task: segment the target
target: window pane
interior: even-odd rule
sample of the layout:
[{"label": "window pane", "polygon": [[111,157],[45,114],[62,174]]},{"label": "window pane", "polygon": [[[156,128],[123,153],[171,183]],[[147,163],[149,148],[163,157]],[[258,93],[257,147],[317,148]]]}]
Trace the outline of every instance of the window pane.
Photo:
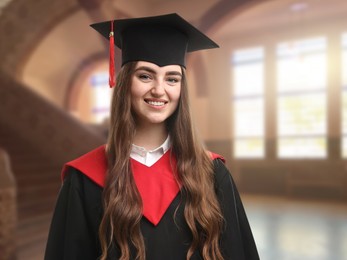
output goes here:
[{"label": "window pane", "polygon": [[232,57],[233,71],[233,85],[234,89],[233,92],[235,97],[254,95],[258,95],[263,93],[263,58],[264,54],[262,48],[252,48],[248,49],[244,49],[238,50],[234,52]]},{"label": "window pane", "polygon": [[304,39],[300,40],[284,42],[278,44],[277,52],[277,56],[280,58],[284,57],[293,56],[305,53],[321,52],[321,51],[325,50],[326,46],[326,38],[324,37],[318,37],[316,38]]},{"label": "window pane", "polygon": [[343,86],[347,88],[347,33],[345,33],[342,38],[342,72],[342,78]]},{"label": "window pane", "polygon": [[342,108],[343,110],[342,117],[343,115],[342,120],[343,118],[342,122],[343,134],[346,135],[347,135],[347,91],[343,91],[342,96]]},{"label": "window pane", "polygon": [[317,38],[282,43],[277,46],[277,77],[278,99],[278,111],[277,126],[279,139],[278,142],[278,156],[291,158],[305,157],[320,158],[326,156],[327,111],[326,95],[327,75],[326,48],[326,39],[322,37]]},{"label": "window pane", "polygon": [[236,50],[233,54],[232,59],[232,63],[235,65],[237,65],[245,63],[253,63],[257,61],[262,62],[262,61],[264,57],[264,52],[262,47],[256,47],[252,48],[249,48]]},{"label": "window pane", "polygon": [[325,94],[321,93],[316,94],[306,94],[296,95],[280,96],[278,102],[278,132],[279,136],[298,135],[318,135],[316,134],[325,135],[326,133],[327,126],[326,124],[327,120],[326,115],[326,101]]},{"label": "window pane", "polygon": [[263,157],[264,153],[264,140],[261,138],[248,138],[246,139],[239,139],[235,140],[234,145],[234,156],[238,158],[256,158]]},{"label": "window pane", "polygon": [[308,138],[306,137],[304,138],[281,138],[279,141],[279,147],[278,154],[280,158],[299,158],[297,157],[306,158],[326,158],[326,139],[322,137],[323,138],[316,138],[312,137]]},{"label": "window pane", "polygon": [[234,126],[234,135],[237,139],[237,137],[255,137],[264,136],[264,103],[262,98],[253,98],[255,99],[234,100],[234,109],[235,117]]},{"label": "window pane", "polygon": [[234,153],[235,157],[263,157],[264,153],[264,102],[263,98],[264,86],[264,66],[263,61],[264,53],[263,48],[257,48],[241,49],[234,52],[232,56],[232,68],[233,106],[234,120],[233,124],[234,128]]},{"label": "window pane", "polygon": [[93,121],[93,123],[102,123],[105,119],[109,117],[110,101],[112,93],[112,89],[109,87],[108,83],[109,77],[108,73],[104,72],[99,72],[94,74],[93,74],[90,80],[90,84],[92,87],[91,95],[92,105],[91,110]]},{"label": "window pane", "polygon": [[263,64],[259,63],[252,64],[246,64],[235,67],[234,72],[234,95],[237,96],[258,95],[263,93]]},{"label": "window pane", "polygon": [[344,136],[342,140],[342,155],[345,159],[347,156],[347,33],[346,33],[342,35],[342,132]]},{"label": "window pane", "polygon": [[303,55],[294,56],[279,60],[278,65],[278,75],[279,81],[278,87],[281,92],[289,92],[297,90],[301,91],[303,86],[306,90],[313,89],[322,89],[326,84],[326,69],[325,54],[321,53],[314,53],[316,54],[307,55],[301,54]]},{"label": "window pane", "polygon": [[342,142],[342,154],[345,159],[347,156],[347,137],[345,136],[344,135]]}]

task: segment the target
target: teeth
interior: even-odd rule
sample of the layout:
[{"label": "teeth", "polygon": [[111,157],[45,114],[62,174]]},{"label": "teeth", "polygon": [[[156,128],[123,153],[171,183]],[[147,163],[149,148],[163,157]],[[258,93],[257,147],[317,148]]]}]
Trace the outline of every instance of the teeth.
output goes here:
[{"label": "teeth", "polygon": [[166,103],[162,102],[154,101],[149,101],[147,102],[151,105],[158,106],[162,106]]}]

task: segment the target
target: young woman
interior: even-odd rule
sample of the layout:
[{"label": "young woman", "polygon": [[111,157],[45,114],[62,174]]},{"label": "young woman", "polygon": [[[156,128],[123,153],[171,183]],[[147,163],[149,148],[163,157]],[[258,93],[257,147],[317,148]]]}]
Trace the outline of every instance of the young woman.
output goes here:
[{"label": "young woman", "polygon": [[[112,101],[108,143],[65,165],[63,172],[64,183],[60,192],[52,222],[45,256],[45,260],[64,259],[123,259],[156,260],[205,259],[212,260],[223,259],[248,260],[259,259],[254,241],[241,200],[231,176],[223,162],[223,158],[206,150],[196,137],[190,116],[184,59],[186,52],[218,46],[176,14],[114,21],[115,29],[116,43],[122,50],[122,68],[118,75]],[[91,25],[107,38],[110,22]]]}]

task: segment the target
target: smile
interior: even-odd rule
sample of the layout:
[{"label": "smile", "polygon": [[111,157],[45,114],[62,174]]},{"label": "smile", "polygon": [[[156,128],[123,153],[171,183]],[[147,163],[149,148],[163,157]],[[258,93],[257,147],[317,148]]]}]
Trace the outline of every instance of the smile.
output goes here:
[{"label": "smile", "polygon": [[155,106],[162,106],[166,104],[168,102],[162,101],[158,101],[146,100],[144,101],[150,105]]}]

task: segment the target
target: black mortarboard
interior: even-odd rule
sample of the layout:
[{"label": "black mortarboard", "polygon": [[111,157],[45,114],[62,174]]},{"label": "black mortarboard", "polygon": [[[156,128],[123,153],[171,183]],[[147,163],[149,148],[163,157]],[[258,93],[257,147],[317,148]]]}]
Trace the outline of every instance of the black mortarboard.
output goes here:
[{"label": "black mortarboard", "polygon": [[123,19],[92,24],[91,26],[106,38],[109,39],[111,28],[110,24],[113,24],[114,30],[114,44],[122,50],[122,65],[131,61],[146,61],[154,63],[160,66],[171,65],[180,65],[185,66],[185,53],[205,49],[218,48],[219,46],[205,35],[177,14],[174,13],[165,15],[139,18]]}]

